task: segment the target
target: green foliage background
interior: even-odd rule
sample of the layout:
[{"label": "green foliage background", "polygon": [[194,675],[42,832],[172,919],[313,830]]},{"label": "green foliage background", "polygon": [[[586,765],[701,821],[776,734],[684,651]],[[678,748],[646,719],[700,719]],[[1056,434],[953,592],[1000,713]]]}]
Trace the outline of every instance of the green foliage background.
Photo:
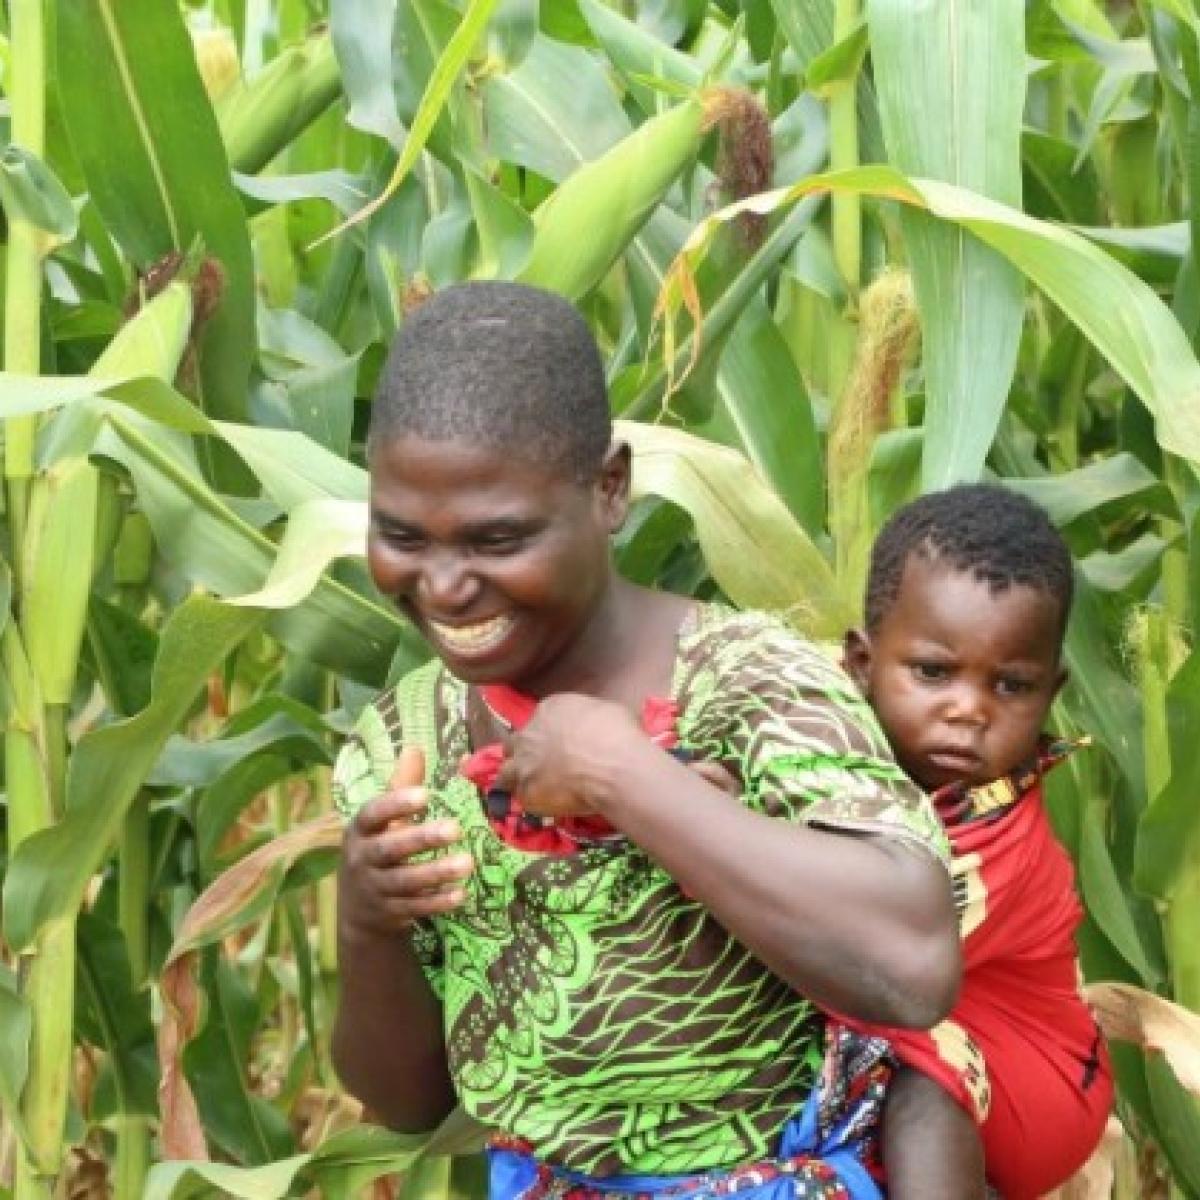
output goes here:
[{"label": "green foliage background", "polygon": [[[872,530],[903,499],[957,480],[997,475],[1047,506],[1078,556],[1080,596],[1067,641],[1070,683],[1054,722],[1097,743],[1051,779],[1052,815],[1076,862],[1088,914],[1080,944],[1088,979],[1124,981],[1200,1012],[1200,669],[1197,658],[1200,273],[1200,14],[1189,0],[224,0],[9,0],[3,19],[4,372],[0,375],[6,482],[0,548],[0,709],[5,723],[0,998],[0,1188],[24,1199],[95,1187],[128,1197],[350,1195],[401,1171],[407,1196],[479,1192],[478,1160],[444,1157],[472,1139],[456,1125],[430,1144],[364,1126],[331,1075],[326,1045],[335,977],[327,770],[338,739],[375,687],[425,653],[364,573],[362,436],[386,343],[422,294],[462,278],[507,277],[553,286],[580,304],[606,356],[614,410],[635,448],[639,501],[617,550],[628,575],[685,592],[782,609],[814,636],[834,636],[855,617]],[[1123,1159],[1113,1195],[1200,1195],[1200,1110],[1161,1056],[1119,1046],[1120,1118],[1141,1160]],[[728,169],[764,141],[742,118],[705,133],[719,87],[752,92],[769,123],[773,179],[742,178],[762,219],[757,241],[715,209],[735,198]]]}]

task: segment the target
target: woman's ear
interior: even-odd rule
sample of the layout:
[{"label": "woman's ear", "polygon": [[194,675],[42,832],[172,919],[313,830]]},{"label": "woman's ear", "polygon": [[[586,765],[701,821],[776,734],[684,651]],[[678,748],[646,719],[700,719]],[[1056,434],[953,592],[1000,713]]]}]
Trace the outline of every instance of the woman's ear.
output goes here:
[{"label": "woman's ear", "polygon": [[597,484],[598,495],[602,510],[604,522],[610,534],[614,534],[622,528],[627,517],[630,503],[631,473],[631,449],[625,441],[614,440],[607,450],[598,475]]},{"label": "woman's ear", "polygon": [[843,643],[843,666],[864,696],[868,694],[872,653],[869,634],[863,629],[852,629],[846,633]]}]

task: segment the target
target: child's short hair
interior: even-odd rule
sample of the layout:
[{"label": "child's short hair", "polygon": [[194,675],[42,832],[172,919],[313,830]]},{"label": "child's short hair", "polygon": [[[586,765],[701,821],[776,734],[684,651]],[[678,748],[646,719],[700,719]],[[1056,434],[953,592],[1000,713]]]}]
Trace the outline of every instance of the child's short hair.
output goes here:
[{"label": "child's short hair", "polygon": [[604,371],[594,339],[579,313],[563,298],[529,286],[497,281],[477,281],[451,286],[435,294],[409,315],[392,345],[371,412],[368,447],[411,433],[433,441],[460,440],[518,455],[583,482],[590,479],[603,460],[612,435]]},{"label": "child's short hair", "polygon": [[905,565],[912,554],[963,572],[969,572],[998,592],[1019,585],[1041,590],[1058,601],[1061,611],[1061,629],[1064,633],[1073,595],[1073,567],[1068,547],[1042,508],[1017,492],[993,484],[969,484],[923,496],[898,510],[883,527],[872,550],[865,600],[866,629],[876,630],[897,598]]}]

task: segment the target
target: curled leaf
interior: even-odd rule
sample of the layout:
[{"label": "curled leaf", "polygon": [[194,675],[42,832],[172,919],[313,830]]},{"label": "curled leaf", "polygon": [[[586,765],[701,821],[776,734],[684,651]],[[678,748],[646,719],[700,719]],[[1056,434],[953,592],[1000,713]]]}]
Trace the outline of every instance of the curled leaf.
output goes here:
[{"label": "curled leaf", "polygon": [[339,814],[331,813],[288,831],[245,857],[215,880],[196,901],[185,917],[160,979],[164,1010],[158,1033],[158,1053],[161,1073],[159,1090],[162,1154],[166,1160],[208,1161],[207,1145],[194,1096],[183,1071],[183,1052],[201,1026],[202,1000],[194,975],[198,950],[236,931],[265,913],[273,903],[289,871],[308,853],[340,847],[343,823]]},{"label": "curled leaf", "polygon": [[1085,992],[1105,1036],[1111,1039],[1129,1042],[1147,1051],[1163,1054],[1182,1087],[1200,1097],[1200,1016],[1175,1003],[1131,985],[1113,982],[1091,984]]}]

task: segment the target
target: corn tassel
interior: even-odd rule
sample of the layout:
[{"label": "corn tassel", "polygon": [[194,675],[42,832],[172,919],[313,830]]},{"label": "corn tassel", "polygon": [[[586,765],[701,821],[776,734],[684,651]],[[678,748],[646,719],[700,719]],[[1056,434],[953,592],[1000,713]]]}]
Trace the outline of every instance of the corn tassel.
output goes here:
[{"label": "corn tassel", "polygon": [[704,101],[695,97],[648,121],[604,154],[574,171],[534,213],[534,234],[530,257],[518,280],[555,291],[573,300],[581,297],[597,284],[637,233],[677,177],[695,157],[708,124]]},{"label": "corn tassel", "polygon": [[264,167],[335,99],[341,87],[339,70],[329,33],[323,33],[283,52],[250,81],[240,81],[224,93],[217,105],[216,112],[230,165],[233,170],[252,174]]},{"label": "corn tassel", "polygon": [[200,76],[210,100],[215,102],[228,92],[240,78],[240,67],[237,46],[231,32],[224,28],[191,30],[192,41]]}]

